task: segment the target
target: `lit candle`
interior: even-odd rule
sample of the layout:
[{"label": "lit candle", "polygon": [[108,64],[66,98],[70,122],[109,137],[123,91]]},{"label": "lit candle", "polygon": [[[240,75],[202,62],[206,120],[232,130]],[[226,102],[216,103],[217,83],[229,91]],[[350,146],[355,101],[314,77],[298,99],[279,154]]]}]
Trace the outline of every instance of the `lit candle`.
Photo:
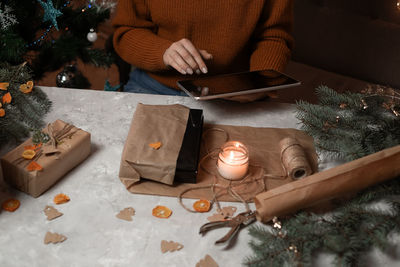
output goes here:
[{"label": "lit candle", "polygon": [[247,148],[240,142],[236,141],[230,141],[223,145],[219,154],[217,165],[219,174],[225,178],[233,180],[242,178],[247,174],[249,157]]}]

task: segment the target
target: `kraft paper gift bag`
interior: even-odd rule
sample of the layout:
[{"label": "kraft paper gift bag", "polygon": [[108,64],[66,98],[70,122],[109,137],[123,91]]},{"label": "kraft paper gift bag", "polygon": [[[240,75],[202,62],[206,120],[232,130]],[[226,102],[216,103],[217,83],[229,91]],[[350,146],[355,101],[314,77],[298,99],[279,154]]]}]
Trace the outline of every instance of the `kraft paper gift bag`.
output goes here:
[{"label": "kraft paper gift bag", "polygon": [[[137,107],[133,117],[131,125],[124,147],[121,160],[119,176],[123,184],[128,188],[138,182],[143,178],[169,185],[173,184],[175,175],[176,165],[186,128],[190,109],[181,105],[145,105],[140,103]],[[157,149],[149,145],[158,142],[162,145]]]}]

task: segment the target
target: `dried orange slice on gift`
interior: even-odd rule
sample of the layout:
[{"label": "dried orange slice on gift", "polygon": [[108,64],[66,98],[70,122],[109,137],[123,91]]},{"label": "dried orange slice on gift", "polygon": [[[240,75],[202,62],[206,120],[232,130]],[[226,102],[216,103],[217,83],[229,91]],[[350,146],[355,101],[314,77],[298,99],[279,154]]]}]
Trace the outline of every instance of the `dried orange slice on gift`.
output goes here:
[{"label": "dried orange slice on gift", "polygon": [[31,80],[26,83],[26,84],[29,90],[32,90],[34,85],[33,81]]},{"label": "dried orange slice on gift", "polygon": [[25,84],[21,84],[19,88],[20,91],[26,94],[31,92],[33,88],[33,81],[29,81]]},{"label": "dried orange slice on gift", "polygon": [[152,211],[152,215],[159,218],[167,218],[171,216],[172,212],[170,209],[164,206],[156,206]]},{"label": "dried orange slice on gift", "polygon": [[20,205],[20,201],[16,199],[9,199],[5,201],[4,201],[2,205],[2,208],[7,211],[12,212],[13,212],[18,209]]},{"label": "dried orange slice on gift", "polygon": [[40,171],[44,168],[36,162],[35,161],[31,161],[26,168],[27,168],[28,171]]},{"label": "dried orange slice on gift", "polygon": [[208,212],[210,209],[211,204],[210,201],[203,199],[201,199],[194,202],[193,207],[197,212]]},{"label": "dried orange slice on gift", "polygon": [[24,146],[24,149],[27,150],[35,150],[41,147],[42,145],[42,143],[40,143],[36,145],[35,144],[27,146]]},{"label": "dried orange slice on gift", "polygon": [[25,159],[28,159],[29,160],[33,158],[36,154],[37,153],[33,150],[31,149],[27,149],[22,153],[22,157]]},{"label": "dried orange slice on gift", "polygon": [[53,200],[55,204],[62,204],[67,202],[71,200],[70,199],[67,195],[60,193],[62,194],[57,194],[54,198]]}]

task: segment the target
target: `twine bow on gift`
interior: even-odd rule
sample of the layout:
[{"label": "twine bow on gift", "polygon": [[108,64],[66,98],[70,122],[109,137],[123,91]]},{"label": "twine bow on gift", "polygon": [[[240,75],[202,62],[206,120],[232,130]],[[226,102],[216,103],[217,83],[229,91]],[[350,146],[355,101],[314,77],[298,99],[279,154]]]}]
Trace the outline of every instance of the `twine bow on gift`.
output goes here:
[{"label": "twine bow on gift", "polygon": [[43,145],[43,151],[44,155],[48,156],[57,153],[61,153],[61,151],[57,148],[58,144],[60,144],[63,139],[70,137],[79,130],[76,127],[74,131],[70,131],[75,127],[73,125],[66,123],[63,128],[59,130],[55,130],[53,124],[49,123],[47,126],[47,130],[50,140],[44,147]]},{"label": "twine bow on gift", "polygon": [[57,147],[62,141],[63,139],[71,137],[74,134],[80,129],[76,128],[71,124],[66,123],[60,130],[56,130],[54,126],[55,123],[49,123],[46,128],[48,137],[49,135],[49,140],[46,144],[42,145],[36,145],[34,149],[35,153],[36,153],[34,157],[30,159],[26,159],[22,157],[19,157],[12,162],[18,164],[24,163],[24,168],[30,164],[39,159],[42,155],[49,156],[61,153],[61,151]]}]

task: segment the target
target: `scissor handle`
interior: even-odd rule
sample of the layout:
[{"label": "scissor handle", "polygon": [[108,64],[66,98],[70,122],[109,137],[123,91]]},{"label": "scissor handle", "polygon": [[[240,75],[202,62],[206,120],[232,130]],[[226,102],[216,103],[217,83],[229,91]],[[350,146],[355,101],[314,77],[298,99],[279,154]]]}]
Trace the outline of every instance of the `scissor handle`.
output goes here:
[{"label": "scissor handle", "polygon": [[226,242],[236,235],[240,229],[241,228],[241,224],[237,224],[233,227],[232,227],[228,233],[220,239],[215,242],[215,244],[225,243]]},{"label": "scissor handle", "polygon": [[230,231],[220,239],[215,242],[215,244],[223,243],[229,240],[234,236],[235,236],[242,226],[246,226],[250,224],[255,221],[255,212],[251,211],[248,211],[240,213],[231,219],[223,221],[209,222],[200,227],[199,233],[204,234],[208,231],[216,228],[223,227],[231,227]]}]

